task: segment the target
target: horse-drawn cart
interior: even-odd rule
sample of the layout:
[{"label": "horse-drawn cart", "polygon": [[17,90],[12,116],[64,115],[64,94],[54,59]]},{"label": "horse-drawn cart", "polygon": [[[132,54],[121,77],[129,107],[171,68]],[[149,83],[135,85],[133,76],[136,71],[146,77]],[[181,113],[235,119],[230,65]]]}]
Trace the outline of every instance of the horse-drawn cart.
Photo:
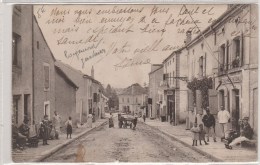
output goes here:
[{"label": "horse-drawn cart", "polygon": [[132,115],[122,114],[121,115],[120,114],[118,118],[119,122],[119,128],[127,128],[129,126],[131,129],[133,127],[134,119],[134,117]]}]

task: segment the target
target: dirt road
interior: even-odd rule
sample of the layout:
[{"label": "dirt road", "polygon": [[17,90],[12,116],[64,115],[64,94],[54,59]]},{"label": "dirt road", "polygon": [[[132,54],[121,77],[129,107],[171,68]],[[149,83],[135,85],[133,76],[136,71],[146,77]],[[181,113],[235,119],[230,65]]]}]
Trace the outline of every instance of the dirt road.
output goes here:
[{"label": "dirt road", "polygon": [[176,141],[171,140],[170,138],[162,134],[158,131],[140,122],[138,122],[136,130],[126,129],[119,129],[117,125],[117,121],[115,121],[115,128],[108,128],[108,125],[106,125],[97,129],[91,133],[72,143],[45,160],[47,162],[73,162],[77,161],[92,162],[112,162],[116,161],[123,162],[210,162],[213,161],[206,157],[187,147]]}]

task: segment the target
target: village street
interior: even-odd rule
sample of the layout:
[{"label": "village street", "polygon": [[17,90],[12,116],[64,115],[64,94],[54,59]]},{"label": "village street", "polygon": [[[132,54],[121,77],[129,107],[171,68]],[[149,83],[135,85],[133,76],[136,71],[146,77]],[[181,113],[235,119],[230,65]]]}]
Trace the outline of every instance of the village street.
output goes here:
[{"label": "village street", "polygon": [[124,129],[118,128],[117,121],[115,121],[115,128],[108,128],[108,125],[105,125],[97,129],[92,133],[85,136],[67,146],[43,161],[48,162],[74,162],[77,156],[79,144],[83,144],[86,151],[84,155],[84,162],[112,162],[116,161],[123,162],[199,162],[211,162],[211,160],[188,147],[187,147],[180,143],[172,140],[159,132],[159,131],[150,127],[146,125],[139,121],[136,130],[131,130],[130,128]]}]

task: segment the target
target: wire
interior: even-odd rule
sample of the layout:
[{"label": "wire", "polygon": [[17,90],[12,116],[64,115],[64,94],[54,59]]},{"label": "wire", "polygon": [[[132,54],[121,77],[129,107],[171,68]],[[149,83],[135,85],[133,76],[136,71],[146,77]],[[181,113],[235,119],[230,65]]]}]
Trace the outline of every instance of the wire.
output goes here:
[{"label": "wire", "polygon": [[[215,58],[217,57],[215,57],[213,52],[206,39],[204,35],[201,31],[200,29],[191,15],[190,12],[187,12],[192,20],[194,24],[197,28],[200,33],[200,34],[203,38],[203,39],[205,42],[210,52],[210,53],[213,57],[217,61],[219,65],[225,65],[221,63],[220,63],[218,59]],[[226,72],[225,75],[227,76],[233,87],[233,88],[237,88],[234,86],[234,84],[228,74],[228,72]],[[184,6],[186,10],[188,10],[185,4],[182,5]]]}]

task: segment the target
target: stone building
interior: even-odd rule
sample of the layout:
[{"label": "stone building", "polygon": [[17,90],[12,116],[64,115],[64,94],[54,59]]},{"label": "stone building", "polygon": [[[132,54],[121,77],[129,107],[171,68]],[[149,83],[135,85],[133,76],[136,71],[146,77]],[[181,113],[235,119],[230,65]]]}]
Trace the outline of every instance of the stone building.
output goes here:
[{"label": "stone building", "polygon": [[[257,12],[257,5],[233,5],[228,8],[226,12],[221,15],[217,20],[208,27],[199,35],[186,44],[186,53],[188,56],[188,76],[189,82],[199,81],[204,82],[209,82],[211,87],[208,90],[208,97],[204,97],[203,91],[199,89],[195,91],[190,91],[189,98],[189,113],[190,125],[195,121],[195,115],[197,117],[198,122],[201,122],[201,118],[204,113],[203,110],[203,106],[209,105],[211,113],[216,115],[221,105],[222,105],[231,113],[231,121],[229,127],[235,130],[238,130],[238,120],[244,117],[249,117],[249,121],[257,135],[257,128],[258,82],[258,53],[258,31],[256,27],[258,25]],[[219,136],[219,128],[217,123],[216,128],[216,132]]]},{"label": "stone building", "polygon": [[[187,103],[188,94],[187,93],[187,71],[188,73],[187,66],[187,55],[184,53],[186,49],[182,48],[176,51],[175,51],[163,61],[163,81],[159,89],[162,96],[161,107],[161,111],[165,111],[166,110],[167,111],[162,113],[166,115],[166,118],[161,120],[166,120],[172,124],[177,125],[181,123],[185,123],[186,118],[188,110]],[[191,34],[188,31],[187,35],[187,39],[189,39]]]},{"label": "stone building", "polygon": [[33,12],[25,12],[32,10],[32,6],[13,6],[13,13],[12,17],[13,21],[12,28],[13,35],[12,42],[12,91],[13,101],[12,103],[13,107],[12,111],[15,123],[19,125],[23,122],[24,118],[25,117],[29,119],[31,124],[33,124],[34,115],[33,110],[33,97],[34,99],[33,90],[33,47],[32,48],[33,41],[32,39],[33,35],[32,24]]},{"label": "stone building", "polygon": [[[141,87],[137,82],[136,84],[132,84],[132,85],[126,88],[120,93],[118,94],[119,102],[119,112],[124,113],[129,113],[133,114],[135,113],[142,114],[144,106],[146,106],[146,102],[147,94],[148,93],[146,88]],[[145,113],[148,114],[148,112]]]},{"label": "stone building", "polygon": [[159,98],[158,89],[162,80],[163,80],[163,65],[161,64],[152,64],[151,67],[151,71],[149,74],[149,91],[148,95],[149,101],[150,99],[152,103],[150,104],[148,104],[148,112],[147,116],[151,118],[160,118],[160,102]]}]

